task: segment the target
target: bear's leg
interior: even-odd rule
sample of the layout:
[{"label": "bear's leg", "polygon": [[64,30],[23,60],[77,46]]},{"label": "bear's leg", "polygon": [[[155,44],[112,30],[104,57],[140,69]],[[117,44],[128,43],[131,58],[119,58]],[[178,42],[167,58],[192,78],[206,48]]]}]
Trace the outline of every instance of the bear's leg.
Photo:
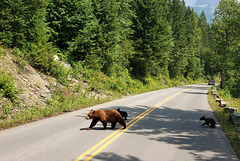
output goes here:
[{"label": "bear's leg", "polygon": [[116,123],[117,122],[112,122],[111,124],[111,128],[114,129],[115,129]]},{"label": "bear's leg", "polygon": [[89,130],[97,124],[98,120],[98,119],[93,118],[93,119],[88,129]]},{"label": "bear's leg", "polygon": [[107,121],[102,121],[103,126],[104,128],[103,129],[105,130],[107,126]]},{"label": "bear's leg", "polygon": [[211,124],[211,126],[209,127],[215,128],[215,124]]},{"label": "bear's leg", "polygon": [[124,120],[123,119],[117,122],[119,123],[123,126],[124,126],[123,130],[124,129],[126,128],[126,124]]},{"label": "bear's leg", "polygon": [[207,123],[206,122],[201,125],[203,126]]}]

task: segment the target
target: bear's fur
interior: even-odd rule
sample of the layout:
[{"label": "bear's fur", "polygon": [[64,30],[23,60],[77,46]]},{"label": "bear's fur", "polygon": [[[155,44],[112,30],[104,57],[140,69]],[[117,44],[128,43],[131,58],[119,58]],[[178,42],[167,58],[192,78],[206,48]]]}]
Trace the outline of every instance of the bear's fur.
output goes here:
[{"label": "bear's fur", "polygon": [[[215,124],[216,124],[215,120],[212,118],[205,118],[205,116],[204,116],[200,118],[200,120],[204,120],[206,122],[201,125],[203,126],[207,124],[209,127],[215,128]],[[210,124],[210,125],[209,126],[209,124]]]},{"label": "bear's fur", "polygon": [[111,122],[111,128],[114,129],[116,125],[117,122],[121,124],[123,127],[124,125],[124,129],[126,128],[126,124],[124,120],[123,119],[123,118],[120,113],[115,110],[94,110],[92,109],[88,114],[86,118],[87,120],[89,119],[93,119],[88,129],[89,130],[96,125],[98,121],[102,122],[104,128],[103,129],[105,130],[107,126],[107,122]]},{"label": "bear's fur", "polygon": [[124,111],[120,111],[120,108],[119,108],[115,111],[118,111],[121,115],[124,119],[125,117],[125,121],[126,119],[127,121],[128,113]]}]

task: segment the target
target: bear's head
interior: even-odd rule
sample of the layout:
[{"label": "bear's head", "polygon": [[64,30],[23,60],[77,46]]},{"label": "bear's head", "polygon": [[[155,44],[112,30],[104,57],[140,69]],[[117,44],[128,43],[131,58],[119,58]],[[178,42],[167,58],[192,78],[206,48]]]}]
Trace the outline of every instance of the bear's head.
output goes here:
[{"label": "bear's head", "polygon": [[92,109],[88,114],[86,118],[87,120],[93,118],[95,112],[96,111]]},{"label": "bear's head", "polygon": [[201,120],[205,120],[205,116],[204,116],[199,119]]}]

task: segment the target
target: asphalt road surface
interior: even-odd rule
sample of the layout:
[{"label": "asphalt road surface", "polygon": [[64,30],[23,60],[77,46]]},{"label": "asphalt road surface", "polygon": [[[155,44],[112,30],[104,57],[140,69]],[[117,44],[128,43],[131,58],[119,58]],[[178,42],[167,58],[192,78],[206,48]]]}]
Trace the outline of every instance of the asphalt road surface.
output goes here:
[{"label": "asphalt road surface", "polygon": [[[6,130],[0,131],[0,161],[70,161],[87,160],[116,161],[120,160],[125,161],[224,161],[237,161],[239,160],[223,132],[208,103],[207,97],[208,85],[200,84],[159,90],[125,98],[94,106],[77,111],[54,117],[26,124]],[[118,109],[128,112],[129,118],[126,120],[127,126],[124,130],[119,123],[114,130],[110,129],[110,122],[106,130],[102,130],[103,125],[99,122],[92,130],[85,130],[90,125],[91,121],[84,118],[91,109]],[[204,115],[207,117],[213,117],[217,123],[216,128],[210,128],[206,126],[202,126],[202,122],[198,119]]]}]

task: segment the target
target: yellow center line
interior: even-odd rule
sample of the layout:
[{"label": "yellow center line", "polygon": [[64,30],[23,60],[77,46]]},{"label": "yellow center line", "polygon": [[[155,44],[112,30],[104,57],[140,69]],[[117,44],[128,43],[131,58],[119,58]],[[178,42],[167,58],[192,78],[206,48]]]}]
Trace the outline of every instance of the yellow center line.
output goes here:
[{"label": "yellow center line", "polygon": [[[98,147],[113,136],[117,133],[122,129],[123,129],[123,125],[122,127],[118,129],[114,132],[102,140],[94,146],[88,150],[80,156],[75,160],[73,161],[78,161],[85,157],[87,155]],[[147,112],[153,108],[154,107],[152,107],[148,109],[133,119],[127,123],[126,122],[126,126],[131,123],[135,120],[139,118],[139,117],[143,115]]]},{"label": "yellow center line", "polygon": [[[126,125],[130,125],[123,129],[123,126],[102,140],[94,146],[88,150],[80,156],[75,160],[73,161],[78,161],[85,157],[86,156],[100,146],[101,144],[102,145],[101,147],[94,152],[94,153],[84,160],[84,161],[88,161],[90,160],[100,152],[112,142],[116,139],[128,129],[135,124],[140,120],[157,108],[168,101],[181,93],[182,93],[187,90],[189,90],[196,87],[192,87],[181,91],[167,98],[155,105],[145,111],[136,117],[126,124]],[[103,146],[102,144],[105,142],[106,142]],[[108,140],[110,141],[107,141]]]},{"label": "yellow center line", "polygon": [[[102,140],[94,146],[88,150],[76,159],[75,161],[78,161],[85,157],[85,156],[94,150],[110,138],[120,131],[123,127],[122,125],[122,127],[118,129],[114,132],[108,136],[104,139]],[[135,120],[148,111],[152,109],[152,107],[150,108],[144,112],[133,119],[126,124],[127,125],[134,121]]]}]

